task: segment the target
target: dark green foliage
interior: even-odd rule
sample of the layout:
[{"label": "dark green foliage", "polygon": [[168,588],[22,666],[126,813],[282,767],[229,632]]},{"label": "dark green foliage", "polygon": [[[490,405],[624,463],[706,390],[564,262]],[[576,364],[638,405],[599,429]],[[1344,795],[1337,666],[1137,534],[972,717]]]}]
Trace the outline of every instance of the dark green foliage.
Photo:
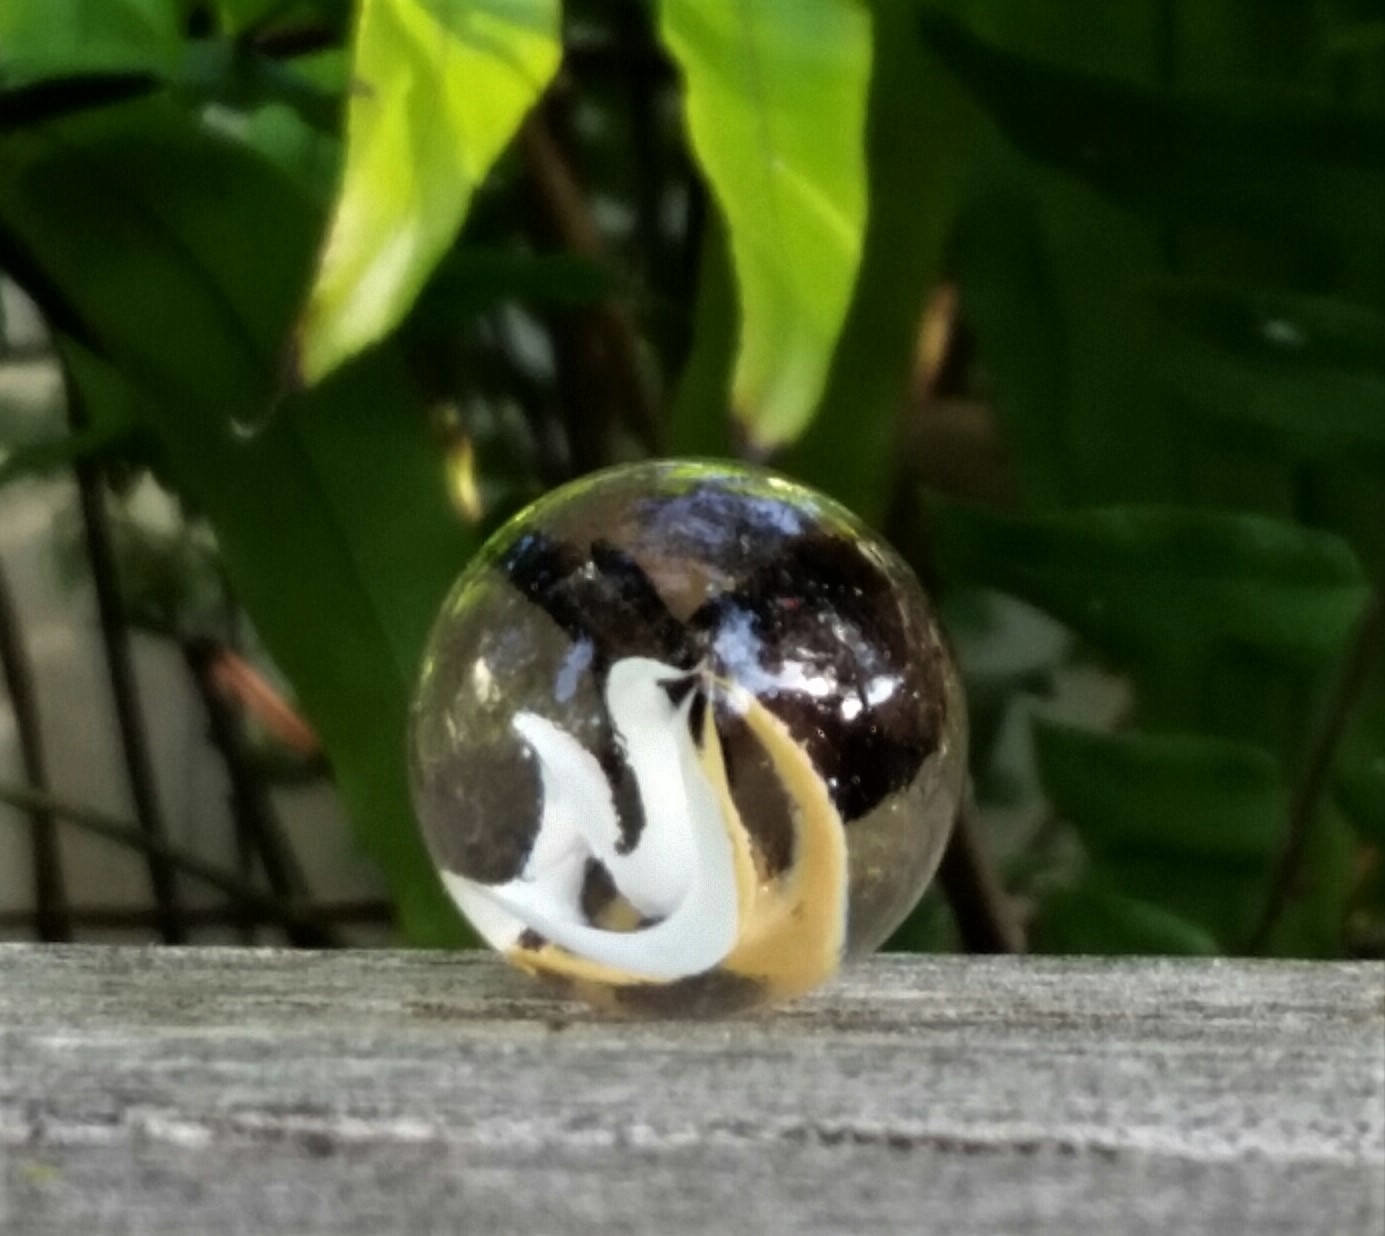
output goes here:
[{"label": "dark green foliage", "polygon": [[938,510],[938,553],[945,570],[1013,592],[1052,613],[1103,649],[1128,662],[1156,666],[1170,659],[1194,662],[1237,654],[1252,654],[1292,671],[1310,673],[1338,657],[1362,610],[1368,587],[1351,548],[1334,536],[1264,517],[1167,507],[1108,507],[1024,517],[944,506]]},{"label": "dark green foliage", "polygon": [[[1039,777],[1054,812],[1075,828],[1086,856],[1079,884],[1041,885],[1036,938],[1041,947],[1192,950],[1262,948],[1309,954],[1339,951],[1353,880],[1343,810],[1370,835],[1377,809],[1379,674],[1359,698],[1335,681],[1383,565],[1379,515],[1385,504],[1381,248],[1385,119],[1379,98],[1327,64],[1337,27],[1332,6],[1276,5],[1280,20],[1238,19],[1234,4],[1122,6],[1103,15],[1105,48],[978,9],[973,24],[927,10],[921,33],[996,125],[954,234],[955,267],[980,360],[1033,514],[1003,514],[933,503],[930,530],[944,578],[1000,586],[1060,617],[1134,681],[1133,717],[1151,733],[1117,739],[1044,729],[1038,740]],[[1341,750],[1336,791],[1297,799],[1315,742],[1345,707],[1362,713]],[[1281,901],[1269,879],[1294,830],[1308,838]]]},{"label": "dark green foliage", "polygon": [[[875,0],[866,144],[869,213],[854,295],[815,417],[769,461],[831,492],[890,533],[956,615],[975,715],[974,772],[982,809],[1030,807],[1044,822],[993,837],[1037,949],[1338,955],[1379,937],[1385,909],[1385,667],[1365,614],[1385,572],[1385,44],[1377,11],[1345,0],[1085,2],[1059,9],[964,0]],[[743,446],[727,407],[744,318],[734,239],[698,174],[652,9],[568,0],[564,75],[475,195],[463,236],[435,266],[399,330],[309,392],[290,390],[293,326],[308,291],[343,164],[342,117],[351,98],[349,5],[322,0],[10,0],[0,17],[0,266],[35,298],[60,342],[71,389],[95,415],[81,434],[20,448],[0,461],[0,482],[96,455],[131,472],[152,467],[211,528],[236,595],[323,741],[364,845],[385,870],[411,939],[458,939],[409,817],[402,758],[406,699],[432,608],[489,525],[578,469],[651,451],[731,455]],[[1034,780],[1007,763],[1005,735],[1090,666],[1129,689],[1119,716],[1033,726]],[[982,662],[996,592],[1035,606],[1068,629],[1050,653]],[[921,377],[919,315],[940,280],[955,286],[960,317],[937,374]],[[952,940],[935,898],[901,931],[899,947],[943,947]],[[937,428],[961,407],[980,453]],[[447,500],[448,466],[470,486],[464,519]],[[732,99],[727,126],[773,112]],[[1007,509],[977,504],[976,492],[1011,496]],[[812,23],[808,4],[775,20]]]},{"label": "dark green foliage", "polygon": [[1249,937],[1268,886],[1269,871],[1287,820],[1287,798],[1272,756],[1257,748],[1216,739],[1138,734],[1110,736],[1045,725],[1036,734],[1040,776],[1053,807],[1074,826],[1096,872],[1102,874],[1120,894],[1160,907],[1207,934],[1225,950],[1242,946]]},{"label": "dark green foliage", "polygon": [[417,940],[455,940],[459,928],[425,861],[408,805],[402,758],[403,727],[418,651],[441,596],[475,543],[446,511],[442,477],[412,380],[390,350],[381,350],[311,397],[290,397],[271,414],[281,344],[299,296],[321,216],[284,176],[243,147],[201,132],[183,112],[161,99],[78,115],[18,134],[5,148],[11,174],[0,188],[0,216],[72,317],[118,369],[70,361],[69,373],[88,404],[103,403],[107,382],[134,385],[139,422],[161,441],[180,487],[209,516],[237,591],[323,740],[368,848],[390,875],[404,926]]}]

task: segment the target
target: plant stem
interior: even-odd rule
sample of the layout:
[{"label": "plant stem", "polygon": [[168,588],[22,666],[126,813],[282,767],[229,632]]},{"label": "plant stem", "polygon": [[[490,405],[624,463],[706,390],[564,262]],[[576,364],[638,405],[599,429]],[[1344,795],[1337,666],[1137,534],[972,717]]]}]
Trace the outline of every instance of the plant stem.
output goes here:
[{"label": "plant stem", "polygon": [[[939,883],[955,919],[964,948],[971,953],[1023,953],[1028,948],[1024,933],[1012,910],[1001,880],[985,844],[976,809],[972,784],[969,777],[938,873]],[[891,481],[890,502],[886,519],[886,536],[903,552],[929,594],[937,594],[937,572],[920,509],[917,479],[907,465],[900,463]],[[949,372],[950,351],[960,346],[962,333],[955,330],[948,332],[932,377]],[[931,411],[930,399],[934,393],[933,383],[925,380],[916,391],[912,401],[920,410]],[[900,450],[900,459],[914,458],[912,450]],[[900,424],[896,435],[904,441],[905,424]]]},{"label": "plant stem", "polygon": [[[263,783],[254,774],[236,712],[213,682],[213,665],[218,651],[207,641],[192,641],[183,646],[184,657],[208,716],[210,735],[225,764],[231,785],[230,804],[240,843],[248,857],[257,857],[275,896],[288,902],[306,897],[306,882]],[[335,942],[311,925],[301,924],[288,926],[289,941],[299,947],[323,946]]]},{"label": "plant stem", "polygon": [[642,5],[618,5],[613,14],[617,45],[625,61],[623,80],[633,148],[635,223],[643,264],[652,273],[658,269],[662,258],[660,195],[664,181],[657,117],[660,80],[644,53],[653,43],[650,27],[651,12]]},{"label": "plant stem", "polygon": [[[37,696],[31,667],[5,573],[0,568],[0,654],[6,687],[12,705],[25,779],[33,789],[46,794],[49,789]],[[37,937],[44,942],[71,940],[72,926],[67,904],[56,826],[52,812],[36,806],[30,813],[36,911],[34,921]]]},{"label": "plant stem", "polygon": [[[237,811],[233,780],[230,801],[234,826],[236,850],[236,870],[242,879],[253,882],[255,856],[253,841],[247,826]],[[237,634],[236,605],[230,584],[223,571],[218,571],[218,581],[226,647],[233,646]],[[257,943],[257,920],[242,904],[231,907],[239,940],[243,945],[251,946]],[[205,678],[199,666],[192,674],[194,685],[203,695],[204,706],[210,711],[205,692],[209,689],[218,694],[218,685],[214,679],[214,671],[208,669]],[[189,646],[184,644],[185,661],[189,655]],[[222,752],[223,762],[230,766],[226,754]],[[257,782],[260,778],[252,767],[251,772]]]},{"label": "plant stem", "polygon": [[[166,943],[184,942],[186,933],[180,919],[175,873],[156,847],[166,844],[168,832],[159,803],[148,739],[139,700],[128,629],[125,622],[114,550],[107,516],[100,467],[92,461],[78,459],[74,465],[108,671],[130,792],[139,824],[154,846],[146,850],[151,885],[159,915],[161,936]],[[67,374],[68,415],[75,431],[85,428],[86,418],[77,386]]]},{"label": "plant stem", "polygon": [[[158,859],[167,868],[181,871],[224,893],[236,903],[236,908],[245,907],[271,921],[288,926],[314,922],[311,905],[305,902],[286,901],[261,891],[244,880],[201,858],[152,837],[140,826],[87,807],[66,802],[28,788],[0,785],[0,802],[26,812],[42,810],[80,826],[86,831]],[[162,928],[164,916],[156,908],[152,920]]]},{"label": "plant stem", "polygon": [[[652,453],[658,453],[663,435],[658,412],[641,371],[636,334],[625,308],[611,299],[564,315],[579,322],[571,340],[582,351],[582,361],[605,378],[605,402],[621,408],[628,424]],[[600,234],[580,186],[540,107],[531,112],[521,129],[521,147],[526,166],[539,194],[548,226],[568,250],[597,260],[603,255]],[[583,412],[589,418],[593,408],[582,399]],[[582,434],[576,433],[573,447],[580,448]]]},{"label": "plant stem", "polygon": [[687,211],[685,229],[667,264],[665,294],[670,304],[681,307],[670,330],[670,339],[666,346],[665,373],[681,375],[692,351],[695,332],[696,312],[708,226],[707,190],[689,162],[686,168]]},{"label": "plant stem", "polygon": [[1309,751],[1303,774],[1293,794],[1284,844],[1272,877],[1264,909],[1247,945],[1248,953],[1263,953],[1279,919],[1293,897],[1316,816],[1331,775],[1336,754],[1368,676],[1368,672],[1385,639],[1385,605],[1379,592],[1373,594],[1342,664],[1341,671],[1330,697],[1324,721]]},{"label": "plant stem", "polygon": [[939,881],[956,921],[964,947],[971,953],[1021,953],[1027,950],[1024,934],[1013,914],[993,863],[984,846],[978,825],[971,790],[968,786],[939,869]]}]

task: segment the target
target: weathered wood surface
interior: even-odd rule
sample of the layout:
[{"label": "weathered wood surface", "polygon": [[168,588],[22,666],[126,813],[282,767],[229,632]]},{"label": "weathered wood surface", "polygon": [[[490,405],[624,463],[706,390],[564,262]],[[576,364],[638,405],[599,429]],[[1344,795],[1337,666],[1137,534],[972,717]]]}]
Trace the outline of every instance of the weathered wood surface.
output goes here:
[{"label": "weathered wood surface", "polygon": [[541,1233],[826,1232],[1295,1233],[1377,1236],[1385,1230],[1385,966],[882,958],[852,968],[832,989],[770,1017],[711,1023],[616,1023],[549,996],[487,956],[0,946],[0,1231],[7,1233]]}]

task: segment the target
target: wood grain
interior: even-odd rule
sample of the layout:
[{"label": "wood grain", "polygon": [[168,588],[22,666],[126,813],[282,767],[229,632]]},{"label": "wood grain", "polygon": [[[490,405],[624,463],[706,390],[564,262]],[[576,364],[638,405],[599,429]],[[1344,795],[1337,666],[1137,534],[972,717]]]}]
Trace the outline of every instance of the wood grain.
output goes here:
[{"label": "wood grain", "polygon": [[614,1022],[549,995],[487,956],[380,952],[310,953],[225,949],[125,949],[0,945],[0,1231],[7,1233],[536,1233],[835,1232],[1288,1233],[1377,1236],[1385,1230],[1385,965],[882,957],[854,967],[827,991],[767,1017],[703,1023]]}]

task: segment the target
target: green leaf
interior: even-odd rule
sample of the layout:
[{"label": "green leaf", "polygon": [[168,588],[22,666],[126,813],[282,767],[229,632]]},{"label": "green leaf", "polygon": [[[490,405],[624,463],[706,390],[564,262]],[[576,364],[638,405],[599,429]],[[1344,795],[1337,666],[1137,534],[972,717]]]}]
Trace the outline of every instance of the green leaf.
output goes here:
[{"label": "green leaf", "polygon": [[1385,659],[1377,647],[1361,692],[1359,706],[1342,743],[1336,767],[1335,793],[1337,802],[1362,838],[1385,848]]},{"label": "green leaf", "polygon": [[[139,390],[142,421],[156,435],[183,490],[209,518],[239,596],[325,743],[360,840],[390,881],[405,932],[416,942],[457,941],[462,929],[427,859],[408,801],[404,755],[406,713],[423,639],[440,599],[474,545],[447,507],[442,459],[430,440],[423,411],[394,349],[383,349],[315,392],[290,400],[266,428],[253,435],[233,432],[229,418],[257,407],[274,381],[277,344],[293,313],[320,223],[315,208],[279,171],[245,147],[208,133],[163,100],[85,114],[1,141],[0,224],[42,276],[39,298],[61,297],[64,310]],[[89,402],[100,397],[101,373],[73,365],[70,374]]]},{"label": "green leaf", "polygon": [[1027,495],[1036,502],[1053,503],[1067,491],[1071,462],[1065,449],[1072,397],[1068,327],[1035,195],[1020,182],[989,185],[976,191],[959,218],[953,247],[963,309],[978,338],[979,358],[993,387],[993,397],[1022,474]]},{"label": "green leaf", "polygon": [[1212,956],[1222,951],[1213,936],[1201,927],[1154,904],[1110,891],[1098,881],[1091,881],[1077,888],[1056,892],[1045,899],[1039,910],[1033,942],[1036,951],[1050,953],[1107,955],[1146,954]]},{"label": "green leaf", "polygon": [[611,294],[616,281],[605,265],[573,254],[536,254],[462,245],[455,248],[442,259],[415,305],[412,322],[425,327],[450,327],[512,299],[536,306],[572,307],[592,304]]},{"label": "green leaf", "polygon": [[[0,487],[14,480],[47,476],[69,467],[78,460],[98,456],[129,442],[137,434],[139,413],[135,397],[128,387],[110,384],[105,396],[84,406],[86,427],[79,431],[39,440],[16,443],[0,461]],[[82,368],[101,367],[101,362],[84,349],[73,343],[70,347],[71,364]]]},{"label": "green leaf", "polygon": [[[977,38],[956,20],[928,9],[918,17],[923,36],[966,85],[1016,147],[1034,159],[1055,166],[1121,202],[1179,220],[1198,215],[1281,229],[1291,225],[1313,232],[1359,229],[1379,234],[1385,221],[1377,207],[1380,171],[1385,170],[1385,115],[1331,110],[1305,98],[1258,99],[1243,92],[1221,96],[1186,95],[1100,74],[1073,70],[1008,51]],[[1358,177],[1369,172],[1376,191],[1363,191]]]},{"label": "green leaf", "polygon": [[273,24],[294,21],[318,24],[335,24],[347,8],[343,0],[213,0],[221,29],[233,35],[243,35]]},{"label": "green leaf", "polygon": [[290,176],[317,202],[329,203],[339,178],[342,146],[337,139],[308,123],[297,110],[283,103],[270,103],[254,109],[248,116],[239,134],[240,139]]},{"label": "green leaf", "polygon": [[1273,758],[1257,747],[1199,736],[1093,733],[1047,723],[1035,725],[1037,764],[1042,785],[1056,811],[1076,828],[1097,873],[1121,894],[1139,898],[1193,922],[1228,945],[1242,945],[1255,923],[1263,902],[1271,865],[1287,822],[1287,796]]},{"label": "green leaf", "polygon": [[558,0],[362,0],[354,47],[354,87],[348,107],[346,169],[318,274],[297,332],[298,365],[302,379],[313,383],[397,326],[463,222],[471,196],[557,68],[560,57]]},{"label": "green leaf", "polygon": [[94,427],[68,435],[22,444],[0,458],[0,487],[19,479],[41,478],[65,469],[78,460],[101,455],[127,439],[131,433],[131,426],[110,425],[98,428]]},{"label": "green leaf", "polygon": [[[214,104],[235,113],[268,103],[286,103],[324,132],[336,130],[345,85],[344,60],[333,51],[283,60],[257,52],[250,44],[222,38],[182,39],[178,4],[127,0],[91,0],[75,5],[60,1],[51,12],[20,6],[0,13],[0,28],[7,19],[16,26],[13,44],[6,44],[0,29],[0,129],[18,128],[86,109],[121,102],[170,86],[191,106]],[[235,117],[209,116],[211,123],[235,123]],[[343,65],[334,74],[333,59]]]},{"label": "green leaf", "polygon": [[1366,308],[1331,298],[1296,296],[1187,279],[1159,281],[1148,292],[1164,328],[1152,361],[1155,375],[1202,415],[1248,426],[1255,435],[1271,432],[1298,457],[1338,457],[1367,449],[1385,459],[1385,316]]},{"label": "green leaf", "polygon": [[[280,324],[277,307],[294,303],[311,263],[316,215],[289,181],[246,148],[204,132],[165,100],[148,100],[78,115],[6,137],[2,149],[8,175],[0,178],[2,222],[132,383],[156,398],[174,402],[194,394],[203,407],[215,400],[219,425],[259,422],[276,385]],[[247,223],[228,230],[228,203],[243,213]]]},{"label": "green leaf", "polygon": [[[287,173],[317,202],[328,203],[334,194],[340,179],[343,142],[336,131],[341,102],[348,88],[349,64],[344,51],[330,48],[281,62],[254,56],[238,44],[237,56],[243,72],[231,84],[240,88],[236,106],[239,112],[222,125],[223,131],[240,139]],[[324,105],[331,102],[331,122],[324,124]],[[254,64],[245,72],[247,60]]]},{"label": "green leaf", "polygon": [[776,464],[833,495],[869,522],[879,525],[894,494],[894,479],[901,462],[896,446],[896,428],[901,402],[907,395],[917,353],[919,322],[930,290],[941,277],[945,247],[977,142],[981,118],[962,91],[916,35],[914,6],[887,0],[871,5],[874,42],[867,143],[870,207],[863,259],[855,295],[833,362],[822,404],[805,433]]},{"label": "green leaf", "polygon": [[865,150],[866,105],[871,66],[871,23],[867,9],[855,0],[660,0],[660,33],[683,73],[686,115],[692,146],[726,220],[740,296],[741,333],[732,391],[733,409],[755,447],[765,450],[795,439],[809,421],[822,393],[833,351],[848,308],[860,260],[867,208]]},{"label": "green leaf", "polygon": [[956,921],[938,887],[934,884],[904,921],[882,947],[882,951],[920,953],[955,953],[963,950],[957,931]]},{"label": "green leaf", "polygon": [[1216,861],[1260,863],[1273,851],[1282,835],[1286,802],[1275,762],[1269,754],[1250,745],[1194,735],[1102,734],[1041,720],[1035,724],[1036,753],[1041,779],[1054,805],[1078,830],[1088,849],[1099,855],[1142,850],[1182,854]]},{"label": "green leaf", "polygon": [[249,30],[275,16],[295,0],[213,0],[218,22],[223,30],[234,35]]},{"label": "green leaf", "polygon": [[181,52],[181,5],[173,0],[9,0],[0,7],[0,89],[14,90],[48,79],[86,74],[143,72],[159,74],[171,73]]},{"label": "green leaf", "polygon": [[[1048,723],[1035,726],[1036,754],[1041,782],[1057,813],[1074,825],[1091,859],[1089,881],[1178,917],[1215,937],[1224,949],[1244,949],[1262,916],[1273,870],[1288,828],[1289,795],[1272,757],[1256,747],[1197,736],[1136,734],[1102,735]],[[1309,822],[1307,840],[1289,895],[1270,938],[1270,951],[1278,955],[1333,956],[1340,953],[1344,913],[1351,882],[1352,846],[1340,813],[1325,803]]]},{"label": "green leaf", "polygon": [[1346,914],[1351,894],[1360,877],[1358,863],[1359,846],[1347,820],[1332,801],[1321,803],[1310,824],[1302,858],[1296,869],[1286,903],[1270,933],[1264,952],[1274,956],[1338,958],[1342,955]]},{"label": "green leaf", "polygon": [[1385,20],[1362,21],[1338,31],[1328,39],[1325,50],[1329,55],[1344,57],[1377,57],[1385,51]]},{"label": "green leaf", "polygon": [[1165,507],[1112,507],[1057,514],[1028,516],[1005,515],[936,502],[936,545],[943,572],[1011,592],[1054,615],[1112,654],[1162,665],[1230,651],[1248,651],[1298,671],[1313,672],[1339,656],[1362,611],[1369,589],[1352,549],[1337,537],[1265,517]]},{"label": "green leaf", "polygon": [[236,112],[248,112],[268,104],[286,104],[325,136],[335,137],[346,87],[346,63],[344,57],[332,51],[282,61],[256,52],[249,46],[220,39],[203,39],[188,41],[176,73],[171,80],[183,97],[193,104],[215,103]]},{"label": "green leaf", "polygon": [[1336,791],[1340,805],[1361,836],[1378,846],[1385,847],[1385,743],[1368,749],[1355,752],[1348,756],[1338,774]]}]

